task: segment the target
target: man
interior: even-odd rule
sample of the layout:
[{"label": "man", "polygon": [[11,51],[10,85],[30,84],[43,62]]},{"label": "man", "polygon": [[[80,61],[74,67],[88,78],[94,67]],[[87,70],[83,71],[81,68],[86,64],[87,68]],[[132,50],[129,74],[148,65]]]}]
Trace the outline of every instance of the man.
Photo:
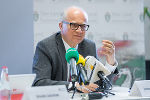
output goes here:
[{"label": "man", "polygon": [[[33,64],[33,72],[37,75],[35,80],[33,84],[34,86],[53,85],[68,84],[67,79],[67,73],[68,68],[67,63],[65,57],[66,50],[72,47],[77,49],[79,53],[80,54],[84,57],[89,56],[93,56],[97,58],[96,49],[95,43],[87,39],[84,39],[86,31],[88,30],[89,26],[88,24],[87,26],[88,18],[88,17],[86,13],[83,9],[76,7],[72,6],[74,7],[70,7],[64,11],[63,18],[61,22],[59,23],[59,27],[61,31],[39,42],[36,48]],[[106,68],[107,66],[112,73],[116,68],[115,53],[115,49],[114,45],[111,41],[107,40],[102,40],[103,45],[101,53],[105,55],[106,55]],[[94,91],[98,86],[95,84],[91,84],[87,86],[85,86],[88,90]],[[83,89],[82,92],[90,92],[88,91]]]}]

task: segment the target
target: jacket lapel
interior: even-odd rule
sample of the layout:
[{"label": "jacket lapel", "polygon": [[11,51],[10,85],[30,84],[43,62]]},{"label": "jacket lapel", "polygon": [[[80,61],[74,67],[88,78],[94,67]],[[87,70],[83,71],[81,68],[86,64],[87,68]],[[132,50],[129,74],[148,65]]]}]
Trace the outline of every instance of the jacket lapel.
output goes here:
[{"label": "jacket lapel", "polygon": [[59,55],[60,55],[61,62],[63,66],[62,71],[63,69],[62,74],[62,79],[66,81],[67,79],[67,68],[68,70],[67,66],[67,62],[65,58],[65,54],[66,52],[62,39],[60,32],[58,33],[57,33],[56,37],[56,41]]},{"label": "jacket lapel", "polygon": [[84,45],[84,39],[80,44],[79,42],[78,49],[79,54],[80,54],[84,57],[86,57],[86,49],[85,51],[86,45]]}]

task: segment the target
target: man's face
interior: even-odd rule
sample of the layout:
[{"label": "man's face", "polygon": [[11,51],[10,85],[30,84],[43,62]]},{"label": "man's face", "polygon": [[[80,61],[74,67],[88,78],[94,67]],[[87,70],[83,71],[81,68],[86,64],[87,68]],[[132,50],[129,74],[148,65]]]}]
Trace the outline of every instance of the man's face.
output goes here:
[{"label": "man's face", "polygon": [[72,47],[76,46],[78,44],[84,39],[86,30],[83,29],[86,27],[87,27],[86,24],[86,20],[85,16],[81,15],[83,14],[77,14],[79,15],[76,15],[72,16],[74,15],[69,16],[69,17],[68,19],[63,21],[62,24],[62,28],[61,30],[63,39]]}]

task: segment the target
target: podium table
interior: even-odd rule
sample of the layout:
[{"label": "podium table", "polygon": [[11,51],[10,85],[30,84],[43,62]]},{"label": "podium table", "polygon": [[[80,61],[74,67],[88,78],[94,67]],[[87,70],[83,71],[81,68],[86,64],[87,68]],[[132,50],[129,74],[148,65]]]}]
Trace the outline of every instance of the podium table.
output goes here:
[{"label": "podium table", "polygon": [[[114,93],[115,95],[108,94],[108,97],[105,97],[105,96],[101,99],[104,100],[150,100],[150,97],[143,97],[133,96],[129,96],[129,92],[130,93],[128,88],[124,87],[115,87],[117,86],[113,87],[113,88],[110,92]],[[84,93],[75,93],[74,98],[73,99],[71,98],[73,93],[69,93],[70,99],[70,100],[82,100],[80,99],[84,100],[88,100],[88,94]],[[23,94],[15,94],[14,96],[14,94],[11,96],[11,100],[22,100],[22,98]]]},{"label": "podium table", "polygon": [[[113,95],[109,94],[108,97],[103,97],[102,100],[150,100],[150,97],[143,97],[133,96],[129,96],[129,88],[124,87],[120,87],[114,86],[116,87],[112,87],[114,88],[110,91],[116,95]],[[76,93],[74,99],[72,100],[81,100],[83,98],[87,99],[85,96],[88,94],[84,94]],[[72,96],[71,92],[70,94],[70,98]]]}]

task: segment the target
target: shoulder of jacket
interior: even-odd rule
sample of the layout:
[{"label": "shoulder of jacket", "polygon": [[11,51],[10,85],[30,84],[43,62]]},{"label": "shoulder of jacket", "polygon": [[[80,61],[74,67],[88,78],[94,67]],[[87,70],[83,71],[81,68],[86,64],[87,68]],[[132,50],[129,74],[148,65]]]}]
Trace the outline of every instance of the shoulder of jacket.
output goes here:
[{"label": "shoulder of jacket", "polygon": [[88,44],[95,45],[95,43],[93,41],[86,38],[80,43],[83,44]]}]

